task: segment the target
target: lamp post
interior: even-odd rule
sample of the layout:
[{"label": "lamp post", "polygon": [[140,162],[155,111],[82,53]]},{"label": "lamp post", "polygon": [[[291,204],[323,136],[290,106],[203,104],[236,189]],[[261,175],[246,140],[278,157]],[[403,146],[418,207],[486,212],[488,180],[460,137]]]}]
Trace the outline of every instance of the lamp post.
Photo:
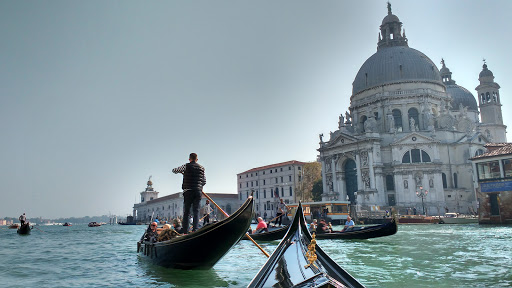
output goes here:
[{"label": "lamp post", "polygon": [[416,195],[422,199],[422,204],[423,214],[426,215],[425,210],[424,202],[424,198],[427,196],[428,192],[426,189],[425,191],[421,185],[420,188],[419,186],[420,191],[416,191]]}]

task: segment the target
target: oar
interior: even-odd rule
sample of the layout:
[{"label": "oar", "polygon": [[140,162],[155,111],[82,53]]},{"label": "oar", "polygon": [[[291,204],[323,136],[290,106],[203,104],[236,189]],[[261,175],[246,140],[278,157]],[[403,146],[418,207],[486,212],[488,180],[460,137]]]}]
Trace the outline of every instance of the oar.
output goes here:
[{"label": "oar", "polygon": [[[264,254],[268,257],[270,257],[270,256],[261,246],[257,244],[253,238],[252,238],[247,232],[245,236],[255,244],[263,253]],[[204,191],[202,191],[203,195],[205,195],[207,199],[216,206],[219,211],[220,211],[227,217],[229,217],[229,215],[216,204]]]},{"label": "oar", "polygon": [[44,233],[47,233],[45,231],[41,230],[35,226],[33,226],[31,227],[35,228],[40,231]]},{"label": "oar", "polygon": [[213,211],[211,211],[205,215],[200,219],[198,220],[201,221]]}]

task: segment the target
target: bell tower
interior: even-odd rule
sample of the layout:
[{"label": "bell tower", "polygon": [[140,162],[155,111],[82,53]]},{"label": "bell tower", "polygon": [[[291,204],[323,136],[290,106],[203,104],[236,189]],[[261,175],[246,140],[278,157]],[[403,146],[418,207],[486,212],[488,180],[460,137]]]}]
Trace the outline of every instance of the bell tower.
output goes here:
[{"label": "bell tower", "polygon": [[489,141],[497,143],[503,143],[507,142],[506,135],[506,127],[503,123],[502,111],[499,91],[500,87],[494,80],[493,73],[488,69],[484,59],[483,68],[479,75],[480,84],[475,88],[478,94],[479,106],[481,118],[480,131],[487,137]]},{"label": "bell tower", "polygon": [[142,203],[153,200],[158,198],[158,193],[160,192],[155,191],[152,186],[152,181],[150,180],[152,176],[150,176],[147,182],[147,186],[145,190],[139,194],[141,194],[141,203]]}]

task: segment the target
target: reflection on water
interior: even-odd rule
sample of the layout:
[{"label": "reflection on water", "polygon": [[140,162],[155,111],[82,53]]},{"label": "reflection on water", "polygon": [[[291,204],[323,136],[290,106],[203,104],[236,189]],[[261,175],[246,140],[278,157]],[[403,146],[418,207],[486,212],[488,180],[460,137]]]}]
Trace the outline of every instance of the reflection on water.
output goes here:
[{"label": "reflection on water", "polygon": [[169,269],[151,264],[150,264],[139,257],[138,263],[145,272],[146,276],[156,283],[163,284],[162,282],[169,283],[173,287],[204,287],[208,283],[208,287],[227,287],[229,286],[228,282],[219,277],[215,270],[212,269],[208,270],[183,270]]}]

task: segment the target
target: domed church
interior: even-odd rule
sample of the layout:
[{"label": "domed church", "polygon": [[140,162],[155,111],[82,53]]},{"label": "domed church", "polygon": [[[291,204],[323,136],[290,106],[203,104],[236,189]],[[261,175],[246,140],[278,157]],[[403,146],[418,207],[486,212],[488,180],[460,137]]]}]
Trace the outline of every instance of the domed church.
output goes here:
[{"label": "domed church", "polygon": [[484,144],[491,142],[506,142],[506,127],[503,123],[499,91],[500,86],[494,82],[493,74],[485,63],[479,75],[480,85],[476,86],[477,98],[467,89],[457,85],[443,58],[440,71],[431,59],[421,52],[410,47],[399,18],[392,13],[391,6],[388,2],[388,12],[381,24],[376,53],[369,57],[360,68],[354,80],[349,110],[339,116],[338,130],[330,133],[328,140],[320,133],[319,158],[322,164],[323,190],[323,200],[347,200],[363,209],[368,209],[372,206],[395,206],[402,211],[412,207],[422,212],[422,203],[430,215],[436,215],[447,208],[451,211],[465,213],[476,210],[475,188],[470,158],[485,151]]}]

